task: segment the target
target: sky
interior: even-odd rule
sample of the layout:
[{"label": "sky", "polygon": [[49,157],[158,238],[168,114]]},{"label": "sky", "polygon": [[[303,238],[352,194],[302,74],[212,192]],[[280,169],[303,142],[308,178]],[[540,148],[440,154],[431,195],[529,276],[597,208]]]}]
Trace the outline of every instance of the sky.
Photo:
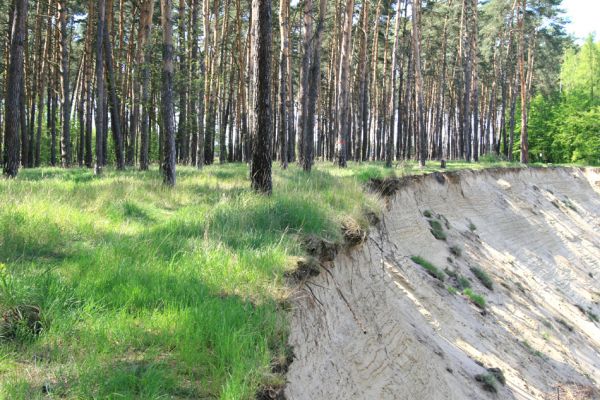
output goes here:
[{"label": "sky", "polygon": [[580,39],[584,39],[589,33],[596,32],[596,40],[600,39],[600,0],[563,0],[562,6],[571,21],[571,23],[567,25],[567,31]]}]

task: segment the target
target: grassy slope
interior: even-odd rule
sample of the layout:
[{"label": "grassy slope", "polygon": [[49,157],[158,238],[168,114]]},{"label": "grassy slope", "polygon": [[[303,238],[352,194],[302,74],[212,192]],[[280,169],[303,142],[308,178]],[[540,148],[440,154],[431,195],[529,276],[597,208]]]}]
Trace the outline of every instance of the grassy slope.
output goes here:
[{"label": "grassy slope", "polygon": [[309,177],[295,167],[285,171],[275,168],[275,194],[267,199],[248,190],[247,169],[244,165],[210,166],[200,173],[192,168],[178,168],[178,186],[172,190],[163,188],[158,172],[109,172],[99,180],[88,170],[47,169],[23,171],[15,181],[0,180],[0,294],[0,313],[22,303],[40,305],[45,328],[39,337],[32,338],[23,333],[15,339],[0,342],[0,398],[14,399],[42,397],[44,384],[57,396],[72,398],[222,398],[235,399],[252,398],[260,382],[269,374],[271,360],[282,355],[286,337],[285,314],[278,305],[285,296],[284,271],[291,267],[290,256],[301,255],[300,238],[308,232],[339,241],[341,219],[350,215],[364,225],[363,214],[366,209],[377,209],[377,200],[361,191],[361,180],[386,174],[379,165],[340,171],[331,167],[320,167]]},{"label": "grassy slope", "polygon": [[[89,170],[25,169],[15,181],[0,180],[0,313],[22,303],[40,305],[45,328],[37,339],[23,334],[16,339],[0,341],[0,398],[42,398],[45,384],[57,396],[72,398],[212,398],[235,399],[252,398],[258,386],[269,377],[271,361],[283,355],[286,338],[285,313],[279,305],[286,295],[283,273],[293,267],[290,257],[301,255],[300,238],[308,233],[339,241],[341,221],[349,216],[365,226],[364,211],[379,209],[378,200],[361,189],[369,178],[420,172],[412,162],[387,171],[381,164],[350,165],[346,171],[320,163],[310,177],[294,166],[286,171],[274,168],[274,195],[268,199],[250,192],[245,165],[211,166],[199,172],[191,168],[178,168],[178,186],[172,190],[163,188],[158,172],[108,172],[102,179],[95,178]],[[462,163],[449,163],[449,170],[478,166]]]}]

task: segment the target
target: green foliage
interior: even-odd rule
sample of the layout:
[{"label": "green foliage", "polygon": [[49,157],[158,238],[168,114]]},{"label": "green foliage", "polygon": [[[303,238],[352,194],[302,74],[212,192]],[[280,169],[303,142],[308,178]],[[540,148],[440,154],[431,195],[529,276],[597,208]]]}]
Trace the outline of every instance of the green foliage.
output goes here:
[{"label": "green foliage", "polygon": [[468,288],[463,291],[463,294],[467,296],[476,306],[482,309],[485,309],[486,303],[486,302],[485,298],[481,295],[475,293],[472,289]]},{"label": "green foliage", "polygon": [[[8,314],[11,321],[4,339],[0,339],[0,398],[39,398],[45,380],[54,398],[199,398],[252,399],[261,383],[272,381],[271,362],[286,353],[287,321],[282,306],[286,271],[292,268],[289,259],[304,255],[300,238],[309,234],[340,242],[342,220],[350,216],[364,228],[369,224],[363,213],[379,211],[379,201],[364,192],[358,177],[360,166],[339,173],[337,168],[317,165],[310,176],[293,164],[288,170],[273,169],[276,189],[271,197],[258,196],[249,187],[245,164],[206,167],[203,171],[179,166],[177,188],[164,189],[158,170],[117,172],[107,169],[103,178],[94,178],[92,170],[47,168],[22,171],[16,180],[0,180],[0,205],[0,224],[0,320]],[[41,334],[31,336],[33,317],[41,319]],[[379,166],[362,174],[378,174]]]},{"label": "green foliage", "polygon": [[442,225],[440,221],[438,220],[432,219],[428,221],[430,225],[431,229],[430,230],[433,236],[438,240],[443,240],[445,241],[447,237]]},{"label": "green foliage", "polygon": [[575,163],[591,165],[600,165],[600,42],[594,43],[591,35],[580,48],[567,50],[562,66],[561,77],[562,91],[536,95],[531,100],[528,123],[530,151],[531,159],[535,161],[559,163]]},{"label": "green foliage", "polygon": [[472,287],[471,286],[471,284],[469,280],[465,277],[461,275],[461,276],[458,277],[457,280],[458,289],[461,290]]},{"label": "green foliage", "polygon": [[451,286],[448,286],[447,289],[450,294],[455,295],[459,292],[458,291],[455,287]]},{"label": "green foliage", "polygon": [[444,281],[445,277],[445,276],[444,272],[439,269],[434,265],[420,256],[413,256],[412,255],[411,260],[417,264],[421,265],[428,273],[431,276],[436,278],[441,281]]},{"label": "green foliage", "polygon": [[484,286],[490,290],[493,290],[493,282],[491,277],[485,271],[478,267],[473,267],[469,269],[471,270],[471,272],[477,277]]}]

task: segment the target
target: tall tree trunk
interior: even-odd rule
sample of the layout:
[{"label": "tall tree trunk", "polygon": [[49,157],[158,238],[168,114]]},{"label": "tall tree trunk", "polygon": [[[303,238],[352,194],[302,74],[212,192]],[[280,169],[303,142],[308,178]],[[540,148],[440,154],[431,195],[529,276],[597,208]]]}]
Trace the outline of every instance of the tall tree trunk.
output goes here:
[{"label": "tall tree trunk", "polygon": [[427,135],[425,128],[423,101],[423,82],[421,70],[421,51],[420,16],[420,0],[413,0],[412,8],[413,20],[413,51],[415,78],[414,80],[415,84],[416,115],[419,141],[419,164],[421,167],[425,167],[427,155]]},{"label": "tall tree trunk", "polygon": [[363,161],[367,158],[368,132],[368,94],[367,47],[369,27],[369,0],[364,0],[362,4],[361,15],[361,30],[360,35],[359,66],[358,76],[359,82],[359,105],[358,109],[359,113],[360,147],[360,160]]},{"label": "tall tree trunk", "polygon": [[304,171],[310,172],[314,161],[314,142],[315,114],[318,97],[318,93],[321,77],[321,40],[327,3],[326,0],[320,0],[319,5],[319,17],[315,34],[314,43],[312,47],[312,59],[309,71],[309,84],[307,108],[306,112],[304,146],[304,152],[303,167]]},{"label": "tall tree trunk", "polygon": [[105,0],[98,0],[98,10],[96,42],[96,146],[95,175],[102,175],[103,158],[104,160],[103,147],[104,117],[104,80],[103,43],[105,24]]},{"label": "tall tree trunk", "polygon": [[10,44],[10,58],[7,75],[7,86],[5,102],[5,124],[4,147],[5,156],[3,161],[3,173],[9,177],[16,177],[19,166],[19,104],[20,98],[23,94],[23,89],[21,85],[24,66],[24,45],[26,32],[26,28],[28,5],[28,0],[13,0],[13,11]]},{"label": "tall tree trunk", "polygon": [[251,173],[252,187],[257,191],[269,194],[272,192],[271,161],[271,139],[272,131],[270,79],[271,75],[271,54],[272,38],[271,27],[272,19],[271,0],[252,0],[252,37],[253,43],[252,60],[254,71],[253,76],[255,80],[254,124]]},{"label": "tall tree trunk", "polygon": [[197,166],[197,153],[199,126],[199,119],[197,114],[199,114],[198,102],[199,92],[199,86],[197,82],[199,78],[198,70],[199,66],[199,55],[198,36],[199,38],[198,24],[199,0],[192,0],[191,21],[191,41],[190,86],[190,98],[191,126],[192,136],[190,150],[191,162],[193,166]]},{"label": "tall tree trunk", "polygon": [[61,161],[64,168],[70,167],[71,161],[70,115],[70,109],[69,68],[69,55],[67,25],[67,17],[66,0],[58,0],[59,21],[60,25],[59,30],[60,62],[60,75],[62,91],[61,96],[62,124],[61,151]]},{"label": "tall tree trunk", "polygon": [[338,133],[338,167],[347,167],[347,143],[350,131],[349,114],[349,92],[351,45],[352,21],[354,6],[354,0],[350,0],[346,2],[345,16],[343,28],[341,51],[340,52],[340,79],[339,83],[340,87],[338,104],[340,108],[339,115],[339,119],[340,129]]},{"label": "tall tree trunk", "polygon": [[154,0],[145,0],[142,5],[140,20],[140,31],[142,40],[138,43],[140,47],[139,52],[139,56],[141,68],[142,82],[142,94],[141,98],[142,106],[141,130],[140,139],[140,170],[146,170],[149,168],[150,120],[150,72],[151,50],[149,42],[152,26],[152,20],[154,8]]},{"label": "tall tree trunk", "polygon": [[108,94],[112,126],[112,132],[115,149],[116,161],[116,166],[118,170],[123,170],[125,167],[124,151],[122,129],[120,114],[120,102],[116,90],[116,82],[113,65],[113,61],[111,39],[108,29],[104,29],[104,38],[103,42],[106,67],[106,72],[108,87]]},{"label": "tall tree trunk", "polygon": [[282,168],[286,169],[288,165],[288,149],[289,125],[288,116],[287,97],[289,92],[287,74],[287,68],[289,61],[289,14],[290,0],[280,0],[279,26],[280,32],[280,45],[279,72],[280,89],[279,92],[279,113],[280,159]]},{"label": "tall tree trunk", "polygon": [[389,118],[388,127],[388,132],[386,144],[385,163],[386,167],[390,168],[392,165],[394,150],[394,132],[395,122],[396,98],[397,93],[396,88],[397,55],[399,43],[399,31],[401,15],[401,3],[399,0],[397,4],[395,27],[394,30],[394,41],[392,53],[391,74],[391,86],[390,101],[388,111]]},{"label": "tall tree trunk", "polygon": [[473,141],[473,152],[472,157],[475,162],[479,160],[478,153],[478,130],[479,108],[478,110],[479,97],[478,74],[477,75],[478,63],[478,50],[477,46],[478,26],[478,21],[477,17],[478,13],[478,0],[473,0],[472,7],[472,29],[472,39],[470,49],[473,60],[472,70],[473,106],[473,135],[472,133]]},{"label": "tall tree trunk", "polygon": [[304,147],[306,132],[308,99],[309,85],[310,65],[312,53],[313,41],[313,27],[312,23],[313,17],[313,4],[312,0],[304,0],[303,38],[303,54],[300,69],[300,80],[298,96],[299,111],[298,126],[298,140],[299,162],[303,163],[305,145]]},{"label": "tall tree trunk", "polygon": [[187,75],[188,68],[186,54],[185,29],[185,0],[179,0],[178,15],[178,41],[179,62],[180,72],[178,82],[179,106],[179,119],[177,137],[178,137],[179,159],[181,163],[185,164],[189,163],[189,139],[187,113],[187,92],[188,88]]},{"label": "tall tree trunk", "polygon": [[171,12],[172,4],[172,0],[161,0],[161,19],[163,34],[163,57],[162,80],[162,99],[161,104],[164,139],[163,180],[166,185],[174,186],[176,182],[176,154],[175,143],[174,120],[173,93],[173,33]]}]

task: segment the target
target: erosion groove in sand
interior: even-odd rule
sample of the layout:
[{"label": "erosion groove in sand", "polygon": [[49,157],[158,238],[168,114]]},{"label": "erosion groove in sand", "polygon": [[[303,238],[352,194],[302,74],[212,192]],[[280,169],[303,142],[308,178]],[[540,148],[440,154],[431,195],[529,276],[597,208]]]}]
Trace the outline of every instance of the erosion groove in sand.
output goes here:
[{"label": "erosion groove in sand", "polygon": [[[292,316],[292,329],[290,341],[296,355],[287,376],[286,397],[291,400],[313,399],[486,399],[495,396],[505,399],[599,398],[596,389],[600,383],[600,324],[590,319],[590,314],[600,315],[600,171],[591,169],[552,168],[514,170],[466,171],[444,177],[428,176],[404,182],[392,198],[379,224],[372,228],[366,243],[341,254],[316,277],[311,278],[298,291]],[[456,282],[449,275],[442,284],[409,258],[415,255],[422,256],[442,270],[447,269],[468,278],[474,292],[484,296],[487,304],[484,312],[460,293],[452,294],[446,288]],[[506,385],[497,384],[498,396],[487,393],[473,377],[491,367],[501,368],[506,378]],[[444,229],[446,241],[433,238],[425,211],[449,224]],[[493,281],[493,290],[486,289],[470,270],[476,266],[487,272]],[[450,253],[450,245],[462,248],[460,257]]]}]

